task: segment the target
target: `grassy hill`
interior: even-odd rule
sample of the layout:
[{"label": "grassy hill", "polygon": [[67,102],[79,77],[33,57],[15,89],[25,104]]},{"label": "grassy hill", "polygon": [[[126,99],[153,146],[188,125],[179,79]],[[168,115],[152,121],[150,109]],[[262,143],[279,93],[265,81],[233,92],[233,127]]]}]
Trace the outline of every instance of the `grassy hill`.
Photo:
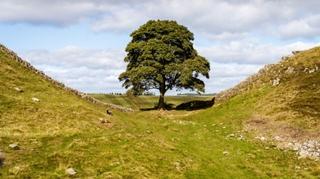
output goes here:
[{"label": "grassy hill", "polygon": [[320,46],[306,51],[297,52],[293,55],[285,57],[278,64],[268,65],[259,71],[259,72],[233,88],[219,94],[217,98],[222,102],[241,94],[252,93],[252,91],[262,90],[266,91],[265,95],[259,97],[258,101],[254,107],[255,111],[247,122],[247,127],[256,131],[261,134],[268,135],[272,138],[276,137],[281,138],[280,145],[292,145],[289,143],[300,141],[300,143],[309,140],[320,141]]},{"label": "grassy hill", "polygon": [[[296,152],[289,150],[281,150],[271,143],[262,143],[255,139],[255,134],[243,128],[247,120],[251,118],[265,97],[285,83],[281,83],[277,86],[268,85],[259,87],[252,87],[246,92],[236,92],[218,105],[210,109],[194,111],[150,111],[144,112],[138,111],[126,113],[113,109],[113,117],[105,114],[106,106],[92,103],[48,79],[19,60],[5,48],[1,46],[0,53],[0,149],[5,155],[4,165],[0,167],[0,178],[60,178],[67,177],[65,170],[70,167],[74,168],[77,173],[74,177],[85,178],[232,178],[317,178],[320,174],[320,162],[308,159],[298,159]],[[16,151],[8,146],[16,142],[20,148]],[[101,123],[100,118],[107,119],[109,123]],[[268,116],[268,111],[261,110]],[[120,102],[129,106],[128,102]]]}]

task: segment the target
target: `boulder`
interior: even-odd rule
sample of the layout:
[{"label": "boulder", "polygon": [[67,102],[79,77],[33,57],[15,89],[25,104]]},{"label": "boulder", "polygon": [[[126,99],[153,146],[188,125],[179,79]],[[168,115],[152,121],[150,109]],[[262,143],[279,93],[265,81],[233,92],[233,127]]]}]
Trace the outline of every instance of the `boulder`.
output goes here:
[{"label": "boulder", "polygon": [[65,169],[67,170],[65,171],[67,175],[72,176],[76,175],[77,172],[72,168],[67,168],[69,169]]},{"label": "boulder", "polygon": [[38,98],[32,97],[32,101],[35,102],[40,102],[40,100]]},{"label": "boulder", "polygon": [[276,86],[280,84],[280,80],[281,79],[277,78],[273,80],[272,83],[273,86]]},{"label": "boulder", "polygon": [[21,88],[17,87],[13,88],[18,92],[23,92],[23,90]]},{"label": "boulder", "polygon": [[288,67],[286,71],[285,72],[285,73],[290,74],[294,73],[294,69],[295,71],[294,67]]},{"label": "boulder", "polygon": [[100,123],[104,124],[105,123],[112,123],[110,121],[104,118],[99,118]]},{"label": "boulder", "polygon": [[20,148],[18,144],[16,143],[11,143],[13,144],[9,144],[9,148],[13,150],[19,150]]}]

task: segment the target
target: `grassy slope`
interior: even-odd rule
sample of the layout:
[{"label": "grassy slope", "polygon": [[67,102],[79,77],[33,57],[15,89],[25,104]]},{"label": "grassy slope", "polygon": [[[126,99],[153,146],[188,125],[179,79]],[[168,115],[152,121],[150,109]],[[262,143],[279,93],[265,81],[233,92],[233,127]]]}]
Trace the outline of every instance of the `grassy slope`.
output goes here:
[{"label": "grassy slope", "polygon": [[[271,146],[267,150],[265,145],[258,143],[251,139],[250,135],[241,130],[241,122],[253,113],[253,108],[260,96],[264,96],[270,89],[265,89],[253,91],[249,94],[244,94],[234,97],[228,102],[212,109],[188,112],[182,111],[157,111],[126,113],[114,112],[114,116],[110,119],[114,125],[110,128],[97,122],[99,117],[105,117],[103,108],[89,103],[49,83],[12,60],[4,53],[0,51],[0,105],[0,148],[6,155],[5,165],[0,170],[0,178],[14,177],[18,178],[27,177],[35,178],[40,177],[64,177],[66,167],[73,167],[78,171],[77,176],[82,178],[86,177],[113,178],[127,177],[140,178],[158,178],[159,176],[173,178],[185,177],[190,178],[207,178],[211,177],[230,178],[282,177],[286,178],[299,177],[317,177],[320,173],[319,163],[303,159],[299,161],[293,152],[283,152]],[[245,136],[246,140],[238,140],[226,137],[229,133],[241,134]],[[8,144],[18,142],[21,149],[16,151],[10,150]],[[13,87],[18,87],[25,89],[23,93],[16,92]],[[40,99],[39,103],[32,102],[31,97],[36,97]],[[228,151],[227,156],[222,153]]]},{"label": "grassy slope", "polygon": [[[146,108],[151,108],[155,106],[157,104],[159,96],[136,96],[138,97],[132,96],[128,96],[122,95],[122,96],[103,94],[91,94],[89,95],[99,100],[109,103],[123,106],[128,107],[135,109]],[[211,100],[213,96],[166,96],[165,98],[166,102],[175,105],[181,104],[181,103],[194,100]]]},{"label": "grassy slope", "polygon": [[[254,90],[266,87],[270,88],[269,92],[260,98],[255,107],[255,111],[254,115],[266,119],[268,123],[272,123],[269,127],[276,129],[281,125],[284,124],[301,131],[312,131],[316,133],[320,131],[320,46],[312,49],[305,51],[284,59],[278,64],[269,65],[264,68],[257,74],[233,88],[222,93],[217,97],[221,100],[225,100],[243,93],[248,93]],[[272,84],[275,79],[280,79],[280,84],[273,86]]]}]

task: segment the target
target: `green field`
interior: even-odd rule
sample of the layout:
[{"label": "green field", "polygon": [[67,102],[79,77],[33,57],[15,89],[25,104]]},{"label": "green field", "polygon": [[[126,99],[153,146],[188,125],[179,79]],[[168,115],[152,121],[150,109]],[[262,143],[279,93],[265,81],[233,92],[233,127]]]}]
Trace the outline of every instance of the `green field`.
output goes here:
[{"label": "green field", "polygon": [[[89,95],[101,101],[108,103],[110,103],[127,107],[138,110],[138,109],[147,108],[153,108],[158,102],[158,96],[133,96],[119,95],[99,94],[91,94]],[[167,96],[166,95],[165,100],[167,104],[172,104],[175,106],[185,102],[196,100],[211,100],[213,96]]]},{"label": "green field", "polygon": [[[79,178],[320,178],[320,162],[309,159],[299,159],[295,151],[278,149],[273,142],[262,142],[255,139],[255,134],[242,128],[246,121],[257,112],[257,108],[261,103],[261,99],[273,93],[275,88],[269,85],[259,88],[255,88],[237,95],[208,109],[192,111],[167,111],[159,110],[130,112],[126,113],[114,110],[112,116],[107,115],[105,106],[98,104],[93,104],[66,90],[53,84],[14,60],[12,56],[4,51],[0,52],[0,149],[5,155],[4,165],[0,167],[0,178],[64,178],[68,177],[65,170],[70,167],[74,168],[77,173],[74,177]],[[140,97],[132,99],[125,97],[102,95],[95,96],[100,100],[137,109],[141,107],[152,107],[153,103],[157,101],[156,97]],[[167,102],[177,104],[190,100],[204,98],[176,97],[168,97]],[[17,143],[20,149],[14,150],[8,146],[13,143]],[[101,123],[100,118],[107,119],[111,123]],[[22,88],[24,92],[17,92],[16,87]],[[33,97],[39,98],[38,102],[32,101]]]}]

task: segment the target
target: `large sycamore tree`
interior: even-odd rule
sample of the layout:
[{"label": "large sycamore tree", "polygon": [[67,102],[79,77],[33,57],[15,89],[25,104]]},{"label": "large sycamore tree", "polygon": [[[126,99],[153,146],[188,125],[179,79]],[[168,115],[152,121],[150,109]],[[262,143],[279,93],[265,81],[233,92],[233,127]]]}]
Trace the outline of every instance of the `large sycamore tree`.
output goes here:
[{"label": "large sycamore tree", "polygon": [[178,89],[187,89],[194,90],[198,92],[204,92],[205,83],[198,77],[201,75],[209,79],[209,73],[210,67],[209,63],[204,57],[200,56],[194,48],[192,42],[194,39],[193,33],[189,31],[186,27],[179,25],[176,21],[162,20],[151,20],[140,27],[131,34],[132,40],[127,46],[126,49],[127,54],[124,60],[127,64],[126,71],[119,75],[119,80],[123,82],[123,86],[137,95],[141,94],[152,89],[157,89],[160,93],[158,108],[165,108],[164,97],[166,92],[174,88]]}]

